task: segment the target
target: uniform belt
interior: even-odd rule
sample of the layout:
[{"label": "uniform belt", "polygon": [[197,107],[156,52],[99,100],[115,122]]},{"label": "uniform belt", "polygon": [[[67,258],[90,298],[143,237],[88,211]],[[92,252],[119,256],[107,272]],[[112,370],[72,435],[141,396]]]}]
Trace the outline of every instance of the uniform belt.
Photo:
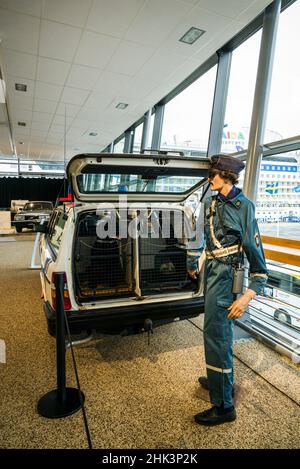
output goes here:
[{"label": "uniform belt", "polygon": [[229,246],[231,247],[217,249],[213,251],[206,251],[206,258],[210,260],[211,259],[217,258],[219,257],[223,257],[237,253],[239,250],[239,245],[232,245],[234,246]]}]

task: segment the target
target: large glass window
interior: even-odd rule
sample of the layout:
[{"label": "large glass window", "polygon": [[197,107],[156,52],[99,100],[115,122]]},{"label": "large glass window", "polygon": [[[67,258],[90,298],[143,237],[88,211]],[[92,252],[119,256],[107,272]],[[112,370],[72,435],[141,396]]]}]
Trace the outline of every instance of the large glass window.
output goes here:
[{"label": "large glass window", "polygon": [[221,151],[225,153],[230,153],[242,150],[248,147],[249,131],[250,126],[258,63],[261,37],[261,31],[259,31],[233,51],[229,85],[227,103],[225,116]]},{"label": "large glass window", "polygon": [[122,138],[119,142],[114,145],[114,148],[113,152],[116,153],[123,153],[124,149],[125,138]]},{"label": "large glass window", "polygon": [[270,236],[291,239],[300,239],[300,230],[298,229],[300,220],[300,156],[296,152],[291,153],[278,154],[263,158],[260,169],[260,173],[256,209],[256,214],[259,224],[261,233]]},{"label": "large glass window", "polygon": [[300,32],[299,28],[300,16],[300,1],[296,1],[280,15],[276,45],[274,60],[274,65],[271,86],[270,99],[266,126],[267,130],[264,141],[269,142],[286,138],[300,134],[299,116],[300,112],[300,65],[297,56],[297,52],[300,41]]},{"label": "large glass window", "polygon": [[141,147],[142,136],[143,128],[143,123],[140,124],[140,125],[136,127],[134,135],[133,153],[140,153]]},{"label": "large glass window", "polygon": [[178,95],[165,106],[164,120],[162,134],[161,145],[161,149],[182,150],[188,155],[201,154],[205,154],[207,150],[214,91],[217,66],[215,66]]}]

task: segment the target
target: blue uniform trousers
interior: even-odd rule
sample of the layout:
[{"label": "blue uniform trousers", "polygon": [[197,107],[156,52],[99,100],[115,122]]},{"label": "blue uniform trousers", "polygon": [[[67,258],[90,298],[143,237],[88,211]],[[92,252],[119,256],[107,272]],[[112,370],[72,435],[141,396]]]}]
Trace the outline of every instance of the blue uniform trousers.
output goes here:
[{"label": "blue uniform trousers", "polygon": [[[210,398],[213,405],[220,406],[229,407],[233,405],[232,395],[233,387],[233,336],[234,322],[226,317],[229,313],[227,308],[231,305],[235,298],[232,292],[232,286],[233,278],[231,265],[221,263],[217,260],[206,260],[205,269],[205,308],[204,331],[204,339],[205,355]],[[229,260],[228,256],[225,260]]]}]

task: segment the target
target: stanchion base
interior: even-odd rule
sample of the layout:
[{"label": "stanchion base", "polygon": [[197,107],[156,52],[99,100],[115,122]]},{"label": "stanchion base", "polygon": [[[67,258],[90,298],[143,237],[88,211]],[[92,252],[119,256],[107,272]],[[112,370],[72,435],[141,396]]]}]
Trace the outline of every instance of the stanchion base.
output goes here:
[{"label": "stanchion base", "polygon": [[[57,389],[51,391],[46,394],[38,400],[37,409],[38,413],[42,416],[49,418],[62,418],[71,415],[79,410],[81,406],[79,392],[79,390],[75,388],[66,388],[65,400],[63,402],[61,399]],[[81,391],[82,400],[84,403],[84,395]]]}]

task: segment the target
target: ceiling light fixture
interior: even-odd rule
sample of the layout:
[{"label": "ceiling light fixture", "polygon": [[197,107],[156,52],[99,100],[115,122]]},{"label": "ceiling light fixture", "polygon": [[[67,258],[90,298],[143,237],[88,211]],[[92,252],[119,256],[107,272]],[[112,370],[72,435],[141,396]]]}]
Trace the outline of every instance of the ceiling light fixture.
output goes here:
[{"label": "ceiling light fixture", "polygon": [[20,121],[18,121],[18,126],[24,126],[25,127],[26,126],[26,122]]},{"label": "ceiling light fixture", "polygon": [[21,145],[24,145],[24,142],[22,141],[17,142]]},{"label": "ceiling light fixture", "polygon": [[128,105],[127,103],[123,103],[121,102],[117,104],[116,107],[118,109],[124,110],[125,109],[129,106]]},{"label": "ceiling light fixture", "polygon": [[90,131],[89,136],[96,136],[99,134],[95,132],[91,132]]},{"label": "ceiling light fixture", "polygon": [[18,91],[26,92],[27,90],[27,85],[25,84],[19,83],[15,83],[15,89]]},{"label": "ceiling light fixture", "polygon": [[179,40],[181,42],[191,45],[195,43],[205,32],[205,31],[195,27],[191,27]]}]

